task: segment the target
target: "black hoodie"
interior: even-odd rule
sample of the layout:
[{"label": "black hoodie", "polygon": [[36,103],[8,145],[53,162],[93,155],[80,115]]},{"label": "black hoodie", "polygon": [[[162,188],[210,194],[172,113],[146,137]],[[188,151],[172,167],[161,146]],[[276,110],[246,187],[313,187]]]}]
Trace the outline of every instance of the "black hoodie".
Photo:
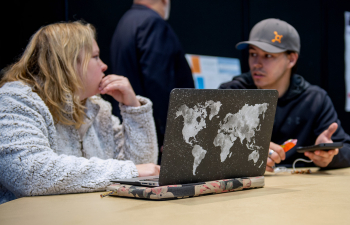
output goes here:
[{"label": "black hoodie", "polygon": [[[288,139],[298,139],[297,146],[309,146],[314,144],[317,137],[334,122],[338,123],[338,128],[331,138],[335,142],[344,142],[344,147],[340,149],[339,154],[335,156],[330,164],[325,168],[338,168],[350,166],[350,136],[345,133],[338,118],[332,102],[326,91],[317,86],[309,84],[302,76],[295,74],[291,77],[290,86],[284,95],[278,99],[276,112],[271,141],[277,144],[281,144]],[[234,77],[232,81],[220,85],[219,89],[257,89],[251,76],[250,72]],[[286,166],[291,167],[295,159],[300,158],[308,159],[304,154],[296,152],[296,147],[286,153],[286,159],[276,166]],[[306,164],[299,161],[295,166],[309,166],[312,164]]]}]

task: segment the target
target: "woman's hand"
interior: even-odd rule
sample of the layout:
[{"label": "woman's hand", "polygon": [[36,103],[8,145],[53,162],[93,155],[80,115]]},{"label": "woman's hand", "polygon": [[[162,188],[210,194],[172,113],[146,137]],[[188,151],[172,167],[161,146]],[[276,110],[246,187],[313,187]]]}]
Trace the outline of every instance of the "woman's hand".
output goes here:
[{"label": "woman's hand", "polygon": [[266,168],[266,171],[273,172],[275,167],[276,162],[277,164],[281,162],[283,160],[285,160],[285,153],[282,147],[279,145],[272,142],[270,142],[270,144],[268,156]]},{"label": "woman's hand", "polygon": [[108,75],[102,79],[99,89],[101,94],[107,94],[111,96],[117,101],[125,105],[134,107],[141,106],[140,102],[137,99],[132,87],[131,86],[129,80],[125,77],[117,75]]},{"label": "woman's hand", "polygon": [[149,164],[142,164],[136,165],[137,171],[138,169],[139,177],[150,176],[155,176],[159,175],[160,170],[160,166],[152,163],[147,163]]}]

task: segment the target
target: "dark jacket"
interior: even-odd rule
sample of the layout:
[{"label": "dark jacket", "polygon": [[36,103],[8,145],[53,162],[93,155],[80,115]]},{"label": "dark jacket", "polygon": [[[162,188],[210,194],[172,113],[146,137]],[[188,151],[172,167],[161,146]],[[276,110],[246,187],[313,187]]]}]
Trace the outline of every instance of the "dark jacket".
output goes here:
[{"label": "dark jacket", "polygon": [[[111,48],[112,73],[124,76],[128,78],[136,94],[149,98],[153,103],[154,115],[157,131],[159,145],[162,145],[165,128],[170,93],[173,88],[194,88],[194,83],[191,71],[184,55],[184,52],[177,37],[172,29],[167,22],[162,19],[159,14],[145,6],[134,4],[131,9],[125,13],[119,22],[112,39]],[[111,100],[114,109],[118,109],[116,101]]]},{"label": "dark jacket", "polygon": [[[344,147],[340,149],[339,154],[334,157],[332,162],[326,168],[338,168],[350,166],[350,136],[345,133],[338,118],[332,102],[326,91],[317,86],[309,84],[302,76],[295,74],[291,78],[290,85],[286,93],[281,97],[278,100],[271,141],[277,144],[281,144],[288,139],[298,139],[297,146],[309,146],[314,144],[316,139],[322,132],[328,128],[331,123],[335,122],[338,124],[338,128],[331,138],[335,142],[344,142]],[[219,89],[257,89],[251,76],[250,72],[234,77],[232,81],[220,85]],[[295,159],[300,158],[309,159],[301,153],[297,153],[295,148],[286,153],[286,159],[276,166],[291,166]],[[297,162],[297,166],[309,166],[312,164],[306,164]]]}]

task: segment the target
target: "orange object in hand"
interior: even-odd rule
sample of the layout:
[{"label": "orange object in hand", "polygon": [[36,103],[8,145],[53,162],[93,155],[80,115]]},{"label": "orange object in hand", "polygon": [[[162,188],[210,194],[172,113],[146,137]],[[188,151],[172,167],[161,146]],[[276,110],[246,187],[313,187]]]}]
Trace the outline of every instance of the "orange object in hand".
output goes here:
[{"label": "orange object in hand", "polygon": [[281,145],[280,145],[284,150],[284,152],[286,152],[293,148],[296,144],[297,143],[297,139],[290,139],[286,141]]}]

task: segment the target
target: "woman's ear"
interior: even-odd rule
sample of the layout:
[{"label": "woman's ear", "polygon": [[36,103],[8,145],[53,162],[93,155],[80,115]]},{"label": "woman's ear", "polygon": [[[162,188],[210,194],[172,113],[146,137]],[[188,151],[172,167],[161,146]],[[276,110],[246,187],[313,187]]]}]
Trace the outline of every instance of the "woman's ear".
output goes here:
[{"label": "woman's ear", "polygon": [[291,53],[287,55],[287,56],[289,60],[289,62],[288,67],[291,68],[297,63],[298,57],[299,56],[298,53],[294,52]]}]

